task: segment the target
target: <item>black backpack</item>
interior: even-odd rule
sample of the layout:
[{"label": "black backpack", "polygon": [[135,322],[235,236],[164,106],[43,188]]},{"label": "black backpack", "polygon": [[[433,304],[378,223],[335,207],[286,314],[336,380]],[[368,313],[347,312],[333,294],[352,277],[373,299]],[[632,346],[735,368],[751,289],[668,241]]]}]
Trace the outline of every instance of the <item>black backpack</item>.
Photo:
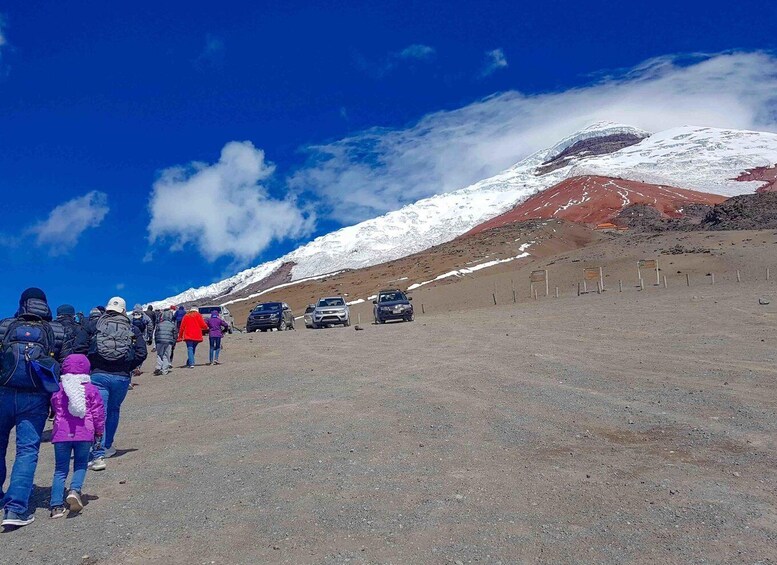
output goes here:
[{"label": "black backpack", "polygon": [[8,323],[0,348],[0,386],[26,391],[51,392],[58,390],[59,365],[54,358],[56,340],[50,324],[36,317],[28,316],[21,316]]}]

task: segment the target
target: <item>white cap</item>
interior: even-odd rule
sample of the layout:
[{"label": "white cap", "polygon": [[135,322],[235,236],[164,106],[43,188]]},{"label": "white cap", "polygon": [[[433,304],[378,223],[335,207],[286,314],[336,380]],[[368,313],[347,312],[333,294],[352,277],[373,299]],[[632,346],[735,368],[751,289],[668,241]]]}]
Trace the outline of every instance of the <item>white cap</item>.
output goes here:
[{"label": "white cap", "polygon": [[126,303],[124,299],[120,297],[112,297],[108,302],[106,306],[106,311],[111,311],[121,313],[126,313]]}]

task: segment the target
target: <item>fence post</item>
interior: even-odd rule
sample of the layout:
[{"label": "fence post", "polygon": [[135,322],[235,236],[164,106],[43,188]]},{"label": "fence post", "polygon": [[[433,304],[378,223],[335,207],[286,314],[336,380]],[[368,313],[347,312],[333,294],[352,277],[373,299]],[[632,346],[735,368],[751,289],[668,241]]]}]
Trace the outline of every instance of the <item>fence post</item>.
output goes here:
[{"label": "fence post", "polygon": [[618,282],[619,288],[619,292],[621,292],[623,291],[622,280],[619,280]]},{"label": "fence post", "polygon": [[663,285],[665,289],[668,288],[667,283],[667,279],[665,274],[663,277]]},{"label": "fence post", "polygon": [[686,283],[689,288],[690,286],[690,277],[689,273],[686,273]]},{"label": "fence post", "polygon": [[555,288],[555,298],[559,298],[559,288],[557,285]]},{"label": "fence post", "polygon": [[494,293],[492,293],[493,301],[495,306],[497,303],[496,294]]},{"label": "fence post", "polygon": [[714,285],[715,283],[715,274],[713,273],[711,273],[711,284]]},{"label": "fence post", "polygon": [[770,280],[770,268],[768,267],[766,267],[766,279],[767,281]]},{"label": "fence post", "polygon": [[423,302],[421,305],[422,313],[423,314],[425,314],[425,310]]},{"label": "fence post", "polygon": [[597,281],[597,294],[601,294],[602,289],[602,285],[601,285],[600,281]]},{"label": "fence post", "polygon": [[577,296],[580,296],[581,292],[581,286],[580,282],[578,282],[577,289]]},{"label": "fence post", "polygon": [[639,280],[640,290],[644,290],[644,281],[641,277]]},{"label": "fence post", "polygon": [[738,284],[740,281],[741,283],[741,278],[740,271],[738,268],[736,271],[736,276]]}]

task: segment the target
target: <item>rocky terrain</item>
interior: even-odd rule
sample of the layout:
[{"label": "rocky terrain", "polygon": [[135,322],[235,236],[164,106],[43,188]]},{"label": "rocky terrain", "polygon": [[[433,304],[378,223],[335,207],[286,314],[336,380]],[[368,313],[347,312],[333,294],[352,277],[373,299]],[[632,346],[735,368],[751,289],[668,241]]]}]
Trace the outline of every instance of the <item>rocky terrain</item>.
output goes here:
[{"label": "rocky terrain", "polygon": [[[512,563],[774,563],[777,559],[777,394],[775,390],[775,304],[760,306],[758,297],[775,297],[774,281],[758,280],[755,269],[740,282],[720,276],[715,286],[700,276],[691,286],[627,288],[577,296],[566,289],[561,297],[495,305],[451,313],[436,308],[411,323],[341,329],[230,336],[219,367],[203,367],[204,350],[194,370],[175,369],[168,377],[152,377],[149,364],[123,406],[117,457],[108,460],[108,470],[86,477],[87,506],[81,515],[54,521],[46,517],[53,458],[51,445],[43,444],[34,493],[36,523],[2,537],[1,562],[11,564],[169,564]],[[423,290],[430,304],[442,304],[447,292],[467,296],[475,279]],[[716,261],[716,255],[678,255],[666,272],[685,269],[694,260]],[[774,241],[760,255],[774,264]],[[548,266],[557,279],[561,262]]]}]

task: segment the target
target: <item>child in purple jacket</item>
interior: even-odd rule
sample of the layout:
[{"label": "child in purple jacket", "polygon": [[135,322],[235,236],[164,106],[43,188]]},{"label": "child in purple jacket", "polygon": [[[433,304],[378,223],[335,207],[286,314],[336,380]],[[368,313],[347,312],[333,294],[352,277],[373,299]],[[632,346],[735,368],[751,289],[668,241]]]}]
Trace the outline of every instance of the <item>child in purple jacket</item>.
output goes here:
[{"label": "child in purple jacket", "polygon": [[65,483],[69,472],[71,453],[73,457],[73,474],[69,491],[66,498],[70,511],[77,512],[82,509],[81,491],[86,475],[90,451],[95,439],[103,436],[105,423],[105,412],[101,396],[97,388],[90,381],[90,364],[86,356],[81,354],[70,354],[63,360],[60,390],[52,395],[51,402],[54,413],[54,421],[51,441],[55,452],[55,468],[51,493],[51,519],[65,516],[64,497]]},{"label": "child in purple jacket", "polygon": [[209,365],[214,364],[219,365],[219,356],[221,349],[221,341],[223,336],[223,332],[229,330],[229,324],[221,318],[218,310],[212,310],[210,318],[206,322],[208,326],[209,334]]}]

